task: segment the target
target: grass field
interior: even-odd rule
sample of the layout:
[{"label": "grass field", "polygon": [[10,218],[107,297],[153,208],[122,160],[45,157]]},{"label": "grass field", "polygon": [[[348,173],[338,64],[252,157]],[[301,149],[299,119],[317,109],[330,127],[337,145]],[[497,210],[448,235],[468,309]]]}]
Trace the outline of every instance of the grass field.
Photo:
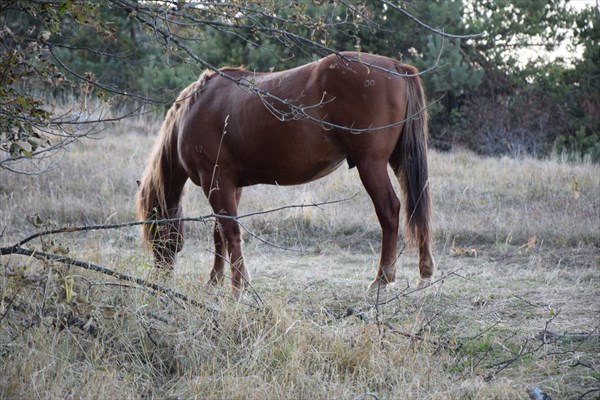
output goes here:
[{"label": "grass field", "polygon": [[[460,150],[452,153],[429,153],[435,216],[435,254],[438,264],[433,286],[417,291],[417,254],[405,249],[398,266],[397,283],[386,295],[386,303],[375,306],[365,296],[366,287],[375,274],[379,252],[379,228],[372,207],[354,170],[342,168],[322,180],[298,187],[251,187],[244,190],[241,214],[285,206],[348,199],[331,205],[288,209],[244,219],[246,260],[253,277],[253,291],[238,304],[229,295],[229,287],[207,292],[204,285],[212,262],[211,221],[188,223],[185,247],[172,277],[156,276],[150,255],[139,243],[139,228],[69,233],[44,237],[28,243],[31,248],[57,253],[158,282],[197,301],[197,306],[96,272],[16,255],[1,257],[0,290],[0,398],[45,398],[402,399],[528,399],[528,390],[537,388],[555,399],[596,399],[600,394],[600,166],[587,163],[571,164],[559,160],[484,158]],[[129,125],[128,132],[76,145],[57,168],[41,176],[19,176],[0,170],[0,247],[7,247],[38,231],[63,226],[120,223],[134,220],[133,198],[157,125]],[[203,216],[211,212],[199,189],[189,186],[184,203],[186,216]]]}]

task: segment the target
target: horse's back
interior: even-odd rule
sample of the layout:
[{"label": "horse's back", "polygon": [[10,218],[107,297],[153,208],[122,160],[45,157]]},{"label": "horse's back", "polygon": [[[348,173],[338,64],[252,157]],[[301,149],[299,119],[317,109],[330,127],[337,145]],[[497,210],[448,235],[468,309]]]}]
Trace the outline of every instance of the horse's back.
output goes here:
[{"label": "horse's back", "polygon": [[[343,162],[347,156],[356,159],[369,150],[384,153],[393,151],[401,127],[395,126],[391,129],[381,129],[376,138],[376,130],[356,135],[352,130],[363,130],[390,125],[404,118],[406,106],[403,102],[403,80],[393,73],[400,63],[385,57],[354,53],[342,53],[342,57],[333,55],[294,69],[272,73],[257,73],[237,69],[225,71],[229,78],[214,74],[206,80],[200,92],[194,96],[180,126],[179,148],[183,163],[190,174],[202,174],[202,170],[213,172],[215,164],[240,186],[257,183],[298,184],[327,175]],[[238,85],[239,81],[255,85],[259,92]],[[379,154],[381,158],[390,154]]]}]

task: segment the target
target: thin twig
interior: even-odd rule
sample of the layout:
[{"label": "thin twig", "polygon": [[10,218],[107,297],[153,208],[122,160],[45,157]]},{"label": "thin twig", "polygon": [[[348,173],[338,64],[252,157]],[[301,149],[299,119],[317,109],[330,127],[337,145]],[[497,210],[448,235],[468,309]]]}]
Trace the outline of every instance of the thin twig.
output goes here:
[{"label": "thin twig", "polygon": [[442,282],[446,279],[452,276],[456,276],[464,279],[466,279],[457,273],[465,267],[460,267],[449,273],[444,275],[436,280],[432,281],[428,285],[415,288],[407,291],[408,287],[402,291],[391,298],[381,302],[380,304],[383,305],[388,304],[401,298],[406,297],[411,294],[417,292],[424,290],[432,286],[437,283]]},{"label": "thin twig", "polygon": [[454,39],[472,39],[484,37],[487,33],[483,32],[476,34],[466,34],[462,35],[454,34],[450,34],[438,29],[434,28],[423,22],[396,4],[390,2],[385,0],[380,0],[380,2],[403,14],[417,24],[426,29],[443,37]]},{"label": "thin twig", "polygon": [[[357,194],[346,198],[306,204],[289,205],[266,210],[253,212],[238,216],[232,216],[214,213],[198,217],[189,217],[169,218],[154,220],[138,221],[115,224],[87,225],[83,226],[70,226],[39,232],[25,238],[12,246],[4,247],[0,248],[0,255],[14,254],[16,249],[37,238],[52,235],[63,233],[71,233],[85,231],[107,230],[151,224],[165,224],[175,222],[205,222],[212,219],[229,219],[234,220],[253,237],[257,237],[255,233],[239,222],[240,219],[247,218],[253,216],[274,213],[288,209],[315,207],[326,205],[337,204],[354,198]],[[262,240],[266,244],[273,245],[272,243]]]},{"label": "thin twig", "polygon": [[589,390],[580,395],[577,399],[578,400],[583,400],[588,395],[592,393],[599,392],[600,392],[600,388],[593,388]]}]

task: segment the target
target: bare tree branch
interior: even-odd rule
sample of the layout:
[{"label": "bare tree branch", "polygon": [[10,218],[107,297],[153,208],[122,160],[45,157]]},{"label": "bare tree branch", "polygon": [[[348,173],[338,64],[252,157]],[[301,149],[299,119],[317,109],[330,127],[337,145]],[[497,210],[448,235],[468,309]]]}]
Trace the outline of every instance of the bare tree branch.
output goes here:
[{"label": "bare tree branch", "polygon": [[468,39],[483,38],[487,33],[483,32],[476,34],[468,34],[464,35],[452,34],[445,33],[444,31],[430,26],[417,18],[398,5],[387,0],[378,0],[383,4],[384,4],[401,13],[410,19],[418,25],[440,36],[449,38],[454,39]]},{"label": "bare tree branch", "polygon": [[[83,226],[72,226],[39,232],[25,238],[11,246],[0,248],[0,255],[14,254],[18,248],[35,239],[41,237],[63,233],[70,233],[86,231],[107,230],[119,229],[129,227],[151,224],[165,224],[175,222],[204,222],[216,219],[227,219],[234,220],[240,223],[240,220],[254,216],[274,213],[290,209],[301,209],[336,204],[350,200],[356,196],[356,194],[347,198],[304,204],[287,205],[267,210],[253,212],[238,216],[233,216],[214,213],[198,217],[186,217],[167,219],[161,219],[142,221],[129,222],[117,224],[91,225]],[[244,225],[239,224],[253,236],[258,237]],[[263,240],[263,243],[272,244]],[[281,246],[276,247],[283,248]]]}]

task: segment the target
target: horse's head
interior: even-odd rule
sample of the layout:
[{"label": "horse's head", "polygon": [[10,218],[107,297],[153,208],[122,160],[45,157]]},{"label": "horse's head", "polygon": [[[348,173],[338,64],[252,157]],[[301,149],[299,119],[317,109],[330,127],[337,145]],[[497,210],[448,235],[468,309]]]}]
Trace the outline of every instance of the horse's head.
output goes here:
[{"label": "horse's head", "polygon": [[153,251],[156,266],[162,268],[170,270],[174,267],[176,254],[183,248],[183,224],[181,220],[182,212],[181,198],[188,176],[181,165],[177,148],[177,122],[182,110],[182,106],[199,87],[192,85],[182,92],[177,100],[168,111],[140,182],[138,182],[138,189],[136,197],[136,205],[138,220],[143,222],[143,238],[150,244]]},{"label": "horse's head", "polygon": [[174,267],[176,255],[183,248],[184,240],[184,223],[178,219],[182,217],[182,210],[180,202],[171,200],[165,201],[162,191],[156,189],[156,185],[151,182],[151,179],[145,179],[140,184],[137,195],[137,208],[138,220],[146,222],[142,225],[142,232],[144,240],[151,245],[153,253],[156,267],[163,269],[170,270]]},{"label": "horse's head", "polygon": [[[150,223],[144,226],[148,233],[147,239],[152,248],[156,267],[167,270],[172,270],[174,266],[177,253],[183,248],[184,240],[184,225],[180,220],[175,222],[159,223]],[[179,214],[174,218],[180,218]]]}]

